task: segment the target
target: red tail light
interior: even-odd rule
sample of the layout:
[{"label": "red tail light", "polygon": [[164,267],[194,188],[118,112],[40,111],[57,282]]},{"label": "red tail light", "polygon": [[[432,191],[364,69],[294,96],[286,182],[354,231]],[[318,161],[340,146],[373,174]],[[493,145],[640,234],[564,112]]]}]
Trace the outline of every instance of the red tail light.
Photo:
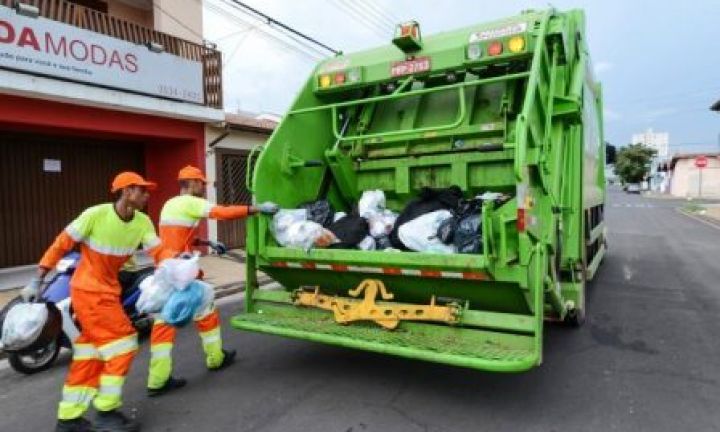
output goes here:
[{"label": "red tail light", "polygon": [[498,41],[494,41],[492,42],[491,42],[487,49],[488,54],[491,56],[496,56],[502,54],[503,50],[503,47],[502,42]]},{"label": "red tail light", "polygon": [[345,83],[346,77],[344,72],[339,72],[334,75],[334,83],[340,85]]},{"label": "red tail light", "polygon": [[517,219],[516,224],[518,232],[525,232],[526,228],[526,210],[518,207],[517,212]]}]

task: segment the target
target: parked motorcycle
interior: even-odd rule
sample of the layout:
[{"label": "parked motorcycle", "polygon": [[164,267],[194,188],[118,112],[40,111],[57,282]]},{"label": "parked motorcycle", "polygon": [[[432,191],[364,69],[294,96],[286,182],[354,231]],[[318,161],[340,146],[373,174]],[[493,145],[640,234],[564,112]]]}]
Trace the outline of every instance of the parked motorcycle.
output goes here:
[{"label": "parked motorcycle", "polygon": [[[9,363],[15,371],[25,374],[33,374],[49,369],[57,358],[62,347],[72,349],[74,342],[80,334],[79,324],[74,318],[70,296],[70,281],[80,259],[80,254],[76,252],[71,252],[58,262],[55,273],[42,292],[40,301],[44,301],[60,312],[62,323],[62,330],[55,339],[33,344],[29,350],[20,352],[7,352]],[[153,274],[154,268],[148,267],[134,271],[121,271],[118,278],[122,288],[121,297],[123,307],[130,320],[141,336],[149,333],[152,327],[152,319],[149,315],[139,313],[135,308],[135,304],[140,294],[139,285],[144,279]],[[9,310],[16,304],[23,301],[19,296],[10,302],[0,313],[0,325]]]}]

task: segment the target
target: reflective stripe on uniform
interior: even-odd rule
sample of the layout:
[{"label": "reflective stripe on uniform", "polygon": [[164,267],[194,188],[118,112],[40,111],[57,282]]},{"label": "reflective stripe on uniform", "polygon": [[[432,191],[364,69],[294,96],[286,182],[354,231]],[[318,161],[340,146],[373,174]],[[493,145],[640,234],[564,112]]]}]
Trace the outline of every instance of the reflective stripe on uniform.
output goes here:
[{"label": "reflective stripe on uniform", "polygon": [[162,243],[161,242],[159,238],[160,237],[154,236],[146,242],[143,246],[143,250],[149,250],[154,248],[160,245]]},{"label": "reflective stripe on uniform", "polygon": [[211,330],[206,332],[200,333],[200,337],[202,338],[203,344],[211,344],[220,341],[221,337],[220,334],[220,330],[218,327],[217,329]]},{"label": "reflective stripe on uniform", "polygon": [[76,361],[90,360],[99,359],[99,354],[96,348],[91,344],[78,344],[80,343],[74,345],[73,350],[73,360]]},{"label": "reflective stripe on uniform", "polygon": [[83,236],[77,228],[76,228],[71,224],[66,227],[65,231],[75,242],[79,242],[83,240]]},{"label": "reflective stripe on uniform", "polygon": [[173,347],[173,343],[159,343],[161,344],[151,345],[151,358],[155,359],[158,358],[165,358],[170,357]]},{"label": "reflective stripe on uniform", "polygon": [[137,350],[138,346],[137,339],[137,335],[134,334],[102,346],[98,348],[98,350],[100,357],[103,361],[108,361],[114,358]]},{"label": "reflective stripe on uniform", "polygon": [[125,379],[123,376],[104,375],[100,375],[100,387],[98,393],[93,402],[95,407],[99,411],[110,411],[118,408],[122,405],[121,401],[122,389]]},{"label": "reflective stripe on uniform", "polygon": [[117,247],[102,245],[89,238],[88,238],[83,241],[90,249],[101,254],[116,256],[129,256],[133,254],[137,249],[137,245],[133,247]]},{"label": "reflective stripe on uniform", "polygon": [[161,219],[159,225],[160,226],[177,226],[193,228],[199,225],[199,220],[191,220],[169,219]]},{"label": "reflective stripe on uniform", "polygon": [[99,389],[98,394],[120,396],[122,393],[122,387],[124,383],[125,378],[121,376],[105,375],[101,375],[100,380],[100,385]]},{"label": "reflective stripe on uniform", "polygon": [[97,389],[93,387],[83,386],[69,386],[65,385],[63,388],[62,397],[58,407],[57,415],[59,420],[68,420],[81,417],[87,410],[91,402],[97,393]]}]

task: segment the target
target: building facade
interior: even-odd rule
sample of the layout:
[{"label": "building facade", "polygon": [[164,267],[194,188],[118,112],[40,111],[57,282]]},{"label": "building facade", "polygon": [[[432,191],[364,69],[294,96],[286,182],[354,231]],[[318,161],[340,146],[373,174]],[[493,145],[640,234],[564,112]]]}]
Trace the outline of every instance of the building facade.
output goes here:
[{"label": "building facade", "polygon": [[221,54],[202,41],[202,2],[194,0],[30,0],[24,1],[0,0],[0,187],[0,221],[0,268],[34,263],[56,234],[79,212],[94,204],[111,200],[109,186],[113,176],[121,170],[135,170],[160,184],[148,204],[148,213],[156,222],[162,203],[177,192],[176,173],[185,164],[203,165],[205,161],[206,124],[225,121],[222,107]]},{"label": "building facade", "polygon": [[[206,132],[206,176],[208,180],[207,196],[210,201],[222,204],[250,204],[252,195],[246,185],[250,156],[254,161],[259,149],[267,140],[277,125],[279,117],[275,116],[243,114],[226,114],[225,121],[220,124],[208,125]],[[245,248],[245,220],[225,221],[209,220],[208,225],[208,235],[211,240],[220,241],[232,248]]]},{"label": "building facade", "polygon": [[631,144],[640,144],[655,149],[657,152],[657,158],[664,161],[669,155],[669,133],[663,132],[654,132],[651,127],[648,130],[642,133],[634,134],[632,136]]},{"label": "building facade", "polygon": [[[688,198],[710,198],[715,199],[720,198],[720,154],[678,154],[673,156],[668,165],[670,189],[670,194],[677,197]],[[707,166],[703,168],[698,168],[695,163],[696,159],[700,156],[704,156],[707,160]]]}]

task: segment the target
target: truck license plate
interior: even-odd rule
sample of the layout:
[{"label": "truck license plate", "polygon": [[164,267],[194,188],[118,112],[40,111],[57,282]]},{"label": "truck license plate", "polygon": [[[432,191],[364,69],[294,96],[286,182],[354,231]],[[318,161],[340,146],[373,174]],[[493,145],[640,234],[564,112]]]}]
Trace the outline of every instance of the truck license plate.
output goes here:
[{"label": "truck license plate", "polygon": [[396,77],[429,71],[431,67],[431,62],[429,57],[421,57],[410,60],[395,62],[392,63],[391,68],[391,76]]}]

